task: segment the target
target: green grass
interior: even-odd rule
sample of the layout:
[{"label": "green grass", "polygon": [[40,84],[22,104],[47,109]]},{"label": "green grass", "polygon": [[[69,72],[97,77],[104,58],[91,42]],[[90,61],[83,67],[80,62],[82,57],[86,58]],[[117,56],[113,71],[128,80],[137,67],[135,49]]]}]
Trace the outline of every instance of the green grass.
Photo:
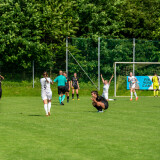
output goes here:
[{"label": "green grass", "polygon": [[0,160],[108,160],[160,160],[160,106],[160,99],[151,97],[150,98],[144,97],[140,97],[138,101],[129,102],[129,98],[118,98],[117,101],[109,103],[109,109],[103,113],[97,113],[95,109],[91,105],[90,96],[80,96],[80,101],[75,100],[61,107],[58,103],[58,99],[57,95],[53,97],[51,112],[51,117],[45,117],[45,114],[42,101],[40,97],[5,97],[4,95],[0,101]]}]

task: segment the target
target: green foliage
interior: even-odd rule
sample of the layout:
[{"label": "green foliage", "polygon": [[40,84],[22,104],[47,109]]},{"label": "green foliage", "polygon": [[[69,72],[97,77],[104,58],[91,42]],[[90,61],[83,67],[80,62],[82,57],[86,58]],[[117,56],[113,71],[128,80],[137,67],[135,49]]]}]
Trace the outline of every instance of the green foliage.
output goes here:
[{"label": "green foliage", "polygon": [[[65,53],[66,49],[65,40],[66,37],[80,37],[91,38],[84,41],[75,40],[71,50],[76,58],[80,59],[80,62],[87,71],[94,73],[97,67],[96,61],[97,59],[97,38],[101,36],[101,56],[102,64],[101,68],[103,73],[111,74],[113,70],[112,66],[114,61],[130,61],[131,53],[131,41],[117,41],[111,43],[105,39],[113,39],[117,38],[130,39],[134,38],[139,39],[145,39],[156,40],[160,39],[160,5],[159,0],[149,0],[141,1],[137,0],[133,1],[129,0],[100,0],[96,1],[86,0],[70,0],[72,1],[64,0],[57,1],[51,0],[46,1],[34,0],[1,0],[0,7],[0,59],[3,63],[1,67],[2,72],[8,72],[13,74],[17,72],[23,73],[24,76],[27,72],[31,72],[32,61],[34,60],[38,75],[44,70],[48,70],[51,72],[57,73],[59,69],[65,70]],[[137,41],[136,61],[160,61],[159,43],[151,42]],[[74,66],[75,62],[72,62],[70,69],[71,74],[72,73],[79,68]],[[79,47],[75,47],[77,44]]]}]

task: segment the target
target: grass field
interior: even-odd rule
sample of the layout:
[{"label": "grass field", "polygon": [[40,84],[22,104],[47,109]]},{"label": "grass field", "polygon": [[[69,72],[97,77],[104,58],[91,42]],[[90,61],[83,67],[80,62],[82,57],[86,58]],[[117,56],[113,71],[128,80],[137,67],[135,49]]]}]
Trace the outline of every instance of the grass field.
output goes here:
[{"label": "grass field", "polygon": [[53,97],[51,112],[51,117],[45,117],[45,114],[42,101],[40,97],[4,97],[0,101],[0,160],[107,160],[160,160],[160,98],[146,97],[140,97],[138,101],[129,102],[129,98],[117,98],[117,101],[111,102],[109,104],[109,109],[103,113],[97,113],[95,109],[91,105],[90,97],[88,96],[80,97],[80,101],[76,100],[62,106],[59,105],[58,100],[58,96]]}]

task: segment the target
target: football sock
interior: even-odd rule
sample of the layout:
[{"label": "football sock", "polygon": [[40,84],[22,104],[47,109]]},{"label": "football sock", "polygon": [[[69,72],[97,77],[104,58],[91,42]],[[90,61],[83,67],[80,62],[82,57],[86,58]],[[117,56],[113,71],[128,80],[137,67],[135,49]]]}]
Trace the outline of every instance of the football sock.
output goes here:
[{"label": "football sock", "polygon": [[154,97],[156,95],[156,91],[154,91]]},{"label": "football sock", "polygon": [[44,108],[46,113],[47,116],[48,114],[47,104],[44,104]]},{"label": "football sock", "polygon": [[137,99],[137,95],[135,91],[134,94]]},{"label": "football sock", "polygon": [[62,100],[61,96],[59,96],[59,99],[60,105]]},{"label": "football sock", "polygon": [[69,102],[69,96],[67,96],[67,102]]},{"label": "football sock", "polygon": [[132,100],[133,93],[132,91],[131,94],[131,98]]},{"label": "football sock", "polygon": [[156,93],[157,97],[158,95],[158,90]]},{"label": "football sock", "polygon": [[79,99],[79,94],[77,94],[77,99]]},{"label": "football sock", "polygon": [[74,94],[72,94],[72,99],[74,99]]},{"label": "football sock", "polygon": [[65,97],[65,95],[63,95],[62,98],[62,103],[64,101]]},{"label": "football sock", "polygon": [[50,112],[51,106],[51,102],[48,102],[48,112]]}]

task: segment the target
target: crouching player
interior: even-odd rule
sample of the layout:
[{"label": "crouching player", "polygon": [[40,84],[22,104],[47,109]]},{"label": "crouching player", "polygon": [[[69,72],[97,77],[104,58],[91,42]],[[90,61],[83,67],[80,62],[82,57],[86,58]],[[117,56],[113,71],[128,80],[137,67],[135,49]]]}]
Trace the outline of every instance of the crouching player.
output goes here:
[{"label": "crouching player", "polygon": [[[44,72],[43,74],[43,78],[40,79],[41,87],[41,95],[44,105],[44,107],[46,114],[47,117],[49,115],[50,117],[51,102],[52,96],[52,92],[50,87],[50,83],[53,84],[52,80],[49,78],[47,72]],[[48,106],[47,104],[48,102]]]},{"label": "crouching player", "polygon": [[99,112],[104,112],[102,111],[108,109],[109,104],[108,103],[108,102],[104,97],[100,96],[99,96],[97,91],[92,91],[91,94],[92,96],[91,101],[92,99],[92,104],[98,111]]}]

